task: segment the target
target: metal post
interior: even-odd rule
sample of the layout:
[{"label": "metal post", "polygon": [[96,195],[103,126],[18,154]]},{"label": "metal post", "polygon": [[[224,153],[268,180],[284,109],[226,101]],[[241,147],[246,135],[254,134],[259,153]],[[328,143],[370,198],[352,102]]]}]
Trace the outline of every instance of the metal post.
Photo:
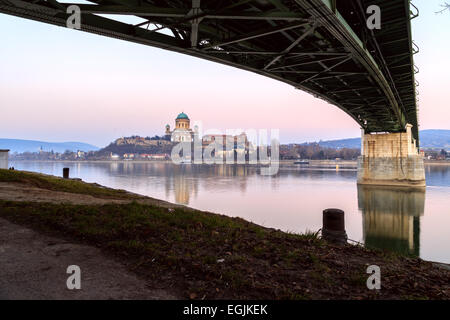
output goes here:
[{"label": "metal post", "polygon": [[65,179],[69,179],[69,168],[63,168],[63,178]]},{"label": "metal post", "polygon": [[345,229],[345,222],[344,218],[345,214],[343,210],[331,208],[333,209],[325,209],[323,212],[323,217],[322,238],[329,242],[340,244],[347,244],[347,235]]}]

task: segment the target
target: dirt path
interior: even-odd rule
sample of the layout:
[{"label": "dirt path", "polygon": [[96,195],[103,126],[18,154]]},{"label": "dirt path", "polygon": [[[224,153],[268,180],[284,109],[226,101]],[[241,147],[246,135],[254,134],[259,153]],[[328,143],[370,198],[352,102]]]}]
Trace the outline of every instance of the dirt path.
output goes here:
[{"label": "dirt path", "polygon": [[[121,264],[106,256],[97,248],[72,243],[40,234],[32,230],[17,225],[0,218],[0,299],[175,299],[176,297],[163,290],[147,288],[145,281],[139,279]],[[69,290],[66,284],[67,278],[71,275],[66,273],[68,265],[78,265],[81,270],[81,290]]]}]

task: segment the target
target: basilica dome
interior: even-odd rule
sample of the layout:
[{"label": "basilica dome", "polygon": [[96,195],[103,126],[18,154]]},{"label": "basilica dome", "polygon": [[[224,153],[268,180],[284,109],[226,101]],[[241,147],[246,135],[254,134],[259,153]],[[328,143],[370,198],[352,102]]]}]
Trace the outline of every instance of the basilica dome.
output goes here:
[{"label": "basilica dome", "polygon": [[189,117],[183,112],[179,114],[176,119],[185,119],[189,120]]}]

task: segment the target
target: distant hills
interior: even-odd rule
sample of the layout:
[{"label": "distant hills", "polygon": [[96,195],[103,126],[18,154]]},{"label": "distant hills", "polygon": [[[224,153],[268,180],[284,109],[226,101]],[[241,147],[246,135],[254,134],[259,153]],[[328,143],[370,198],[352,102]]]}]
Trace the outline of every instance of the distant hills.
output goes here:
[{"label": "distant hills", "polygon": [[338,149],[345,148],[360,149],[361,147],[361,138],[347,138],[349,139],[332,140],[324,141],[320,141],[318,142],[320,146],[327,148]]},{"label": "distant hills", "polygon": [[[450,150],[450,130],[429,129],[420,131],[420,147],[426,149],[443,149]],[[351,138],[349,139],[334,140],[324,141],[320,141],[319,145],[323,147],[336,149],[339,148],[361,148],[361,138]]]},{"label": "distant hills", "polygon": [[433,148],[450,150],[450,130],[437,130],[431,129],[433,130],[424,130],[420,132],[420,146],[423,148]]},{"label": "distant hills", "polygon": [[30,152],[38,152],[42,148],[43,151],[52,151],[62,153],[68,150],[75,152],[78,150],[85,151],[96,151],[100,149],[93,145],[85,143],[79,142],[47,142],[31,140],[13,139],[0,139],[0,149],[10,149],[10,153],[19,152],[17,153]]}]

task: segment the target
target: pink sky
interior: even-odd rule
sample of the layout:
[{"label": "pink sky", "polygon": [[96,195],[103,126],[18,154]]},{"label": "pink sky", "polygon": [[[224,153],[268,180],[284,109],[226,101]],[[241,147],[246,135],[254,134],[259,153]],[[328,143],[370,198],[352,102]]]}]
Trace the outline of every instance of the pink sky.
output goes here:
[{"label": "pink sky", "polygon": [[[35,22],[0,14],[0,36],[2,43],[0,54],[0,103],[3,121],[0,130],[0,138],[16,138],[55,141],[81,141],[103,146],[120,136],[133,134],[146,135],[162,134],[166,123],[172,125],[177,114],[183,110],[193,120],[203,121],[204,129],[253,128],[280,129],[281,142],[298,142],[353,137],[360,135],[359,126],[341,110],[285,84],[248,72],[187,56],[158,49]],[[415,60],[421,71],[417,77],[420,82],[420,117],[421,129],[435,128],[450,129],[450,111],[447,100],[450,81],[447,53],[450,45],[444,40],[450,33],[450,13],[435,16],[440,1],[434,0],[420,5],[421,16],[414,21],[414,38],[422,50]]]}]

